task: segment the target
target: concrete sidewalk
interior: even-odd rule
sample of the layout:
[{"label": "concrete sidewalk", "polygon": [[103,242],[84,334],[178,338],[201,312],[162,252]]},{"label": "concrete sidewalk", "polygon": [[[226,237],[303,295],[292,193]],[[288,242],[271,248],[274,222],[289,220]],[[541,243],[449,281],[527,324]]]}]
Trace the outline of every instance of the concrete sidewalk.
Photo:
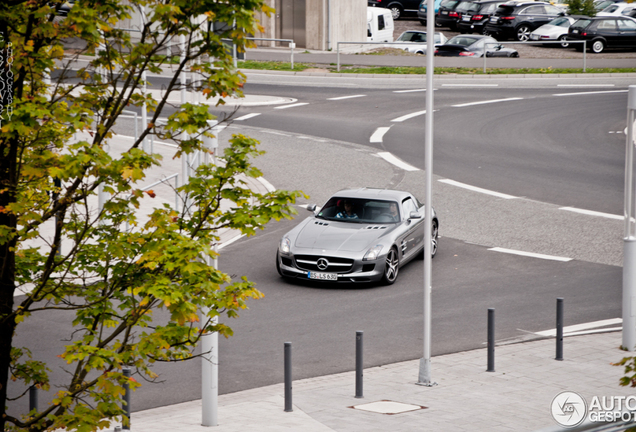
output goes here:
[{"label": "concrete sidewalk", "polygon": [[546,428],[557,430],[562,429],[551,416],[551,404],[556,395],[564,391],[578,392],[589,403],[594,396],[627,396],[635,394],[633,389],[620,387],[618,383],[624,368],[610,365],[628,354],[619,349],[621,342],[621,332],[607,332],[565,338],[564,361],[555,361],[555,338],[495,347],[495,372],[486,372],[487,350],[483,349],[432,357],[432,378],[439,384],[430,388],[416,385],[420,360],[410,361],[366,369],[364,373],[364,398],[355,398],[355,371],[293,382],[293,412],[284,412],[284,384],[280,384],[219,396],[218,427],[201,427],[202,409],[200,400],[133,413],[131,430],[138,432],[153,432],[161,430],[238,432],[255,431],[351,432],[356,431],[496,431],[529,431]]}]

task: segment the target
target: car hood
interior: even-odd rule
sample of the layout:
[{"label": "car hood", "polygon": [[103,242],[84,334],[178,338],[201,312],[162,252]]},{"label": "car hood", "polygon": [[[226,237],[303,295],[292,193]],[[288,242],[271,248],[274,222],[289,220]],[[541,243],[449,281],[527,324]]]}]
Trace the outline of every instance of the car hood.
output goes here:
[{"label": "car hood", "polygon": [[312,219],[300,230],[296,238],[294,245],[299,248],[311,248],[335,251],[358,252],[364,251],[374,243],[380,237],[393,230],[396,225],[392,224],[383,225],[329,221],[325,221],[317,219]]}]

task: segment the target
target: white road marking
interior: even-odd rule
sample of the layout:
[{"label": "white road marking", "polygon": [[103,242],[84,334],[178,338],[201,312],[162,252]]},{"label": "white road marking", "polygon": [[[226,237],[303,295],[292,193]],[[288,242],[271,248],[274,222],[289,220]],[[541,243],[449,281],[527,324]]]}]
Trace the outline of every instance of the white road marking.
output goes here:
[{"label": "white road marking", "polygon": [[353,98],[366,97],[366,95],[352,95],[348,96],[344,96],[340,97],[329,98],[326,100],[333,100],[331,101],[340,100],[349,99]]},{"label": "white road marking", "polygon": [[581,209],[570,207],[562,207],[558,210],[563,210],[591,216],[601,217],[618,220],[623,220],[626,218],[621,215],[617,215],[594,211]]},{"label": "white road marking", "polygon": [[522,98],[507,98],[505,99],[498,99],[494,100],[482,101],[468,103],[452,105],[452,107],[462,107],[478,105],[495,103],[520,100],[524,99]]},{"label": "white road marking", "polygon": [[371,136],[370,139],[370,143],[379,143],[383,142],[383,137],[386,132],[391,128],[389,127],[378,127]]},{"label": "white road marking", "polygon": [[496,247],[494,248],[490,248],[487,250],[503,253],[513,254],[516,255],[529,257],[550,260],[558,261],[563,262],[567,262],[572,260],[572,258],[562,257],[555,256],[535,253],[528,252],[509,249]]},{"label": "white road marking", "polygon": [[266,130],[262,130],[259,132],[266,133],[282,136],[288,137],[292,135],[288,134],[287,134],[274,131]]},{"label": "white road marking", "polygon": [[425,89],[408,89],[410,90],[406,90],[392,91],[395,93],[403,93],[418,92],[422,92],[427,90]]},{"label": "white road marking", "polygon": [[420,111],[412,113],[399,117],[395,119],[391,120],[391,122],[402,122],[411,118],[416,117],[421,115],[426,114],[426,110],[422,110],[424,111]]},{"label": "white road marking", "polygon": [[220,244],[218,244],[217,249],[218,251],[226,246],[228,246],[233,243],[246,236],[245,234],[240,234],[242,235],[238,235],[230,240]]},{"label": "white road marking", "polygon": [[498,84],[442,84],[443,87],[498,87]]},{"label": "white road marking", "polygon": [[[595,329],[601,327],[612,325],[621,324],[623,319],[619,318],[615,318],[613,319],[609,319],[569,326],[562,327],[565,334],[566,333],[579,332],[584,330]],[[534,333],[541,336],[556,336],[556,329],[552,329],[544,331]],[[614,330],[614,327],[609,329],[601,329],[594,331],[597,332],[606,331],[610,330]]]},{"label": "white road marking", "polygon": [[557,87],[615,87],[615,85],[613,84],[558,84]]},{"label": "white road marking", "polygon": [[407,171],[418,171],[419,169],[410,165],[396,157],[392,154],[388,152],[379,152],[377,154],[388,162],[394,165]]},{"label": "white road marking", "polygon": [[566,96],[585,95],[602,94],[621,93],[625,93],[629,91],[627,90],[614,90],[608,91],[610,90],[606,91],[602,91],[584,92],[569,93],[553,94],[553,96]]},{"label": "white road marking", "polygon": [[310,103],[297,103],[295,104],[280,106],[275,107],[274,109],[284,109],[296,107],[307,105]]},{"label": "white road marking", "polygon": [[250,113],[235,119],[235,121],[243,121],[257,116],[261,115],[261,113]]},{"label": "white road marking", "polygon": [[517,199],[518,197],[513,196],[493,191],[473,186],[448,179],[441,179],[437,181],[447,184],[477,192],[505,199]]}]

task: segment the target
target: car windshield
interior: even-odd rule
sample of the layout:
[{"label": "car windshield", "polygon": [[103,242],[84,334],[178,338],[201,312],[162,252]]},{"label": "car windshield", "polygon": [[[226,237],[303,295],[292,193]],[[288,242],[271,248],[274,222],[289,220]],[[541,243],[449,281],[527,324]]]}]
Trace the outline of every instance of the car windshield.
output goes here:
[{"label": "car windshield", "polygon": [[448,41],[447,44],[452,45],[468,46],[476,42],[477,38],[466,36],[455,36]]},{"label": "car windshield", "polygon": [[572,24],[571,28],[580,29],[586,28],[589,25],[591,21],[590,19],[580,19],[578,20]]},{"label": "car windshield", "polygon": [[400,221],[398,202],[390,201],[342,197],[332,197],[320,210],[317,217],[328,220],[333,220],[354,223],[376,223],[380,224],[393,223]]},{"label": "car windshield", "polygon": [[549,25],[556,26],[565,27],[569,27],[570,25],[570,20],[567,18],[563,17],[559,17],[549,22]]},{"label": "car windshield", "polygon": [[474,11],[478,10],[479,6],[479,5],[471,1],[463,1],[457,6],[456,11],[464,13],[470,11]]},{"label": "car windshield", "polygon": [[443,7],[449,9],[453,8],[458,2],[458,0],[443,0],[440,5],[440,7]]},{"label": "car windshield", "polygon": [[420,32],[409,31],[402,33],[396,40],[396,41],[401,42],[426,42],[427,38],[427,37],[426,33]]},{"label": "car windshield", "polygon": [[619,7],[616,5],[612,5],[608,6],[604,9],[601,11],[607,13],[612,13],[616,11]]}]

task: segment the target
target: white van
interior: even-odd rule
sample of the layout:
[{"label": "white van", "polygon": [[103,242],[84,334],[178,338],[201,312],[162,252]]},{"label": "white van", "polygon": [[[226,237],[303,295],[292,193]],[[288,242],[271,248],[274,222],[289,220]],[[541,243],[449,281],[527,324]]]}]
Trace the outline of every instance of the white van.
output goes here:
[{"label": "white van", "polygon": [[372,7],[367,7],[367,27],[368,31],[367,38],[367,42],[393,42],[394,40],[393,34],[394,28],[393,18],[389,9]]}]

